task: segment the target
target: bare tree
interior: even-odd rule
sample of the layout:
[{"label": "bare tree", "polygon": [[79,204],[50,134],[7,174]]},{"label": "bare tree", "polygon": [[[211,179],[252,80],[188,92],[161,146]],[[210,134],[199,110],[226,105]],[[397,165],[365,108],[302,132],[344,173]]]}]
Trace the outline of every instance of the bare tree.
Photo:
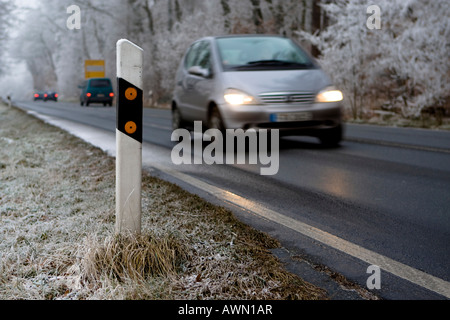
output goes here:
[{"label": "bare tree", "polygon": [[2,74],[4,63],[2,63],[2,58],[4,53],[3,51],[6,45],[7,41],[9,37],[8,32],[8,28],[10,25],[10,15],[14,8],[14,5],[10,2],[12,1],[4,0],[0,0],[0,75]]}]

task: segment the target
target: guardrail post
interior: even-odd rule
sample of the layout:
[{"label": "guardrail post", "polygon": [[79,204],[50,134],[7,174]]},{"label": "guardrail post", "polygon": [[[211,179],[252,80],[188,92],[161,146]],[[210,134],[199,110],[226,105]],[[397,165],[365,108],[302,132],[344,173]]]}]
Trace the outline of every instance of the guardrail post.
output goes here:
[{"label": "guardrail post", "polygon": [[143,82],[142,78],[143,58],[143,50],[139,47],[127,40],[122,39],[117,42],[117,83],[118,88],[117,107],[116,144],[116,233],[129,232],[140,234],[141,230],[141,214],[142,154],[143,119]]}]

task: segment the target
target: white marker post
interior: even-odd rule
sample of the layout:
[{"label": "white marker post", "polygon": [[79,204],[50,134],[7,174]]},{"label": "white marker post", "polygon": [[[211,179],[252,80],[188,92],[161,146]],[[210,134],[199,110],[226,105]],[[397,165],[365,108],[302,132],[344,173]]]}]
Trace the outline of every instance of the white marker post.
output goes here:
[{"label": "white marker post", "polygon": [[127,40],[122,39],[117,42],[117,76],[118,88],[116,140],[116,233],[130,232],[140,234],[141,230],[141,213],[142,209],[141,204],[142,165],[143,105],[143,82],[142,78],[143,62],[143,50],[139,47]]}]

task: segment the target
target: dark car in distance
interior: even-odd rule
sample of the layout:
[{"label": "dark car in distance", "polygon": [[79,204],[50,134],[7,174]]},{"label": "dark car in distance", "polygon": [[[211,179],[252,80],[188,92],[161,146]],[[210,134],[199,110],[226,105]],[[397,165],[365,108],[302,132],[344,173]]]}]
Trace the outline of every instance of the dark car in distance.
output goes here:
[{"label": "dark car in distance", "polygon": [[34,96],[34,101],[43,100],[44,100],[44,96],[45,92],[41,91],[39,91],[35,93]]},{"label": "dark car in distance", "polygon": [[114,97],[114,93],[111,80],[108,78],[93,78],[87,80],[79,87],[82,91],[80,97],[80,105],[83,106],[85,105],[88,106],[92,103],[100,103],[105,106],[107,105],[112,106]]},{"label": "dark car in distance", "polygon": [[56,92],[52,91],[39,91],[34,94],[34,101],[41,100],[45,102],[49,101],[50,100],[57,102],[58,100],[58,95]]},{"label": "dark car in distance", "polygon": [[53,91],[49,91],[44,94],[44,101],[49,101],[49,100],[57,102],[58,100],[58,95],[57,93]]}]

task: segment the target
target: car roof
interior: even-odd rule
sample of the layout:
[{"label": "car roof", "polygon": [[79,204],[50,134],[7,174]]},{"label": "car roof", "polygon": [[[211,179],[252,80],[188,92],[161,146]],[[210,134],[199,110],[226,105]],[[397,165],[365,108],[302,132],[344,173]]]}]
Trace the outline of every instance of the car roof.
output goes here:
[{"label": "car roof", "polygon": [[225,35],[215,36],[205,37],[198,40],[212,40],[228,38],[252,38],[256,37],[267,38],[279,38],[288,39],[290,38],[281,35],[273,34],[232,34],[230,35]]}]

